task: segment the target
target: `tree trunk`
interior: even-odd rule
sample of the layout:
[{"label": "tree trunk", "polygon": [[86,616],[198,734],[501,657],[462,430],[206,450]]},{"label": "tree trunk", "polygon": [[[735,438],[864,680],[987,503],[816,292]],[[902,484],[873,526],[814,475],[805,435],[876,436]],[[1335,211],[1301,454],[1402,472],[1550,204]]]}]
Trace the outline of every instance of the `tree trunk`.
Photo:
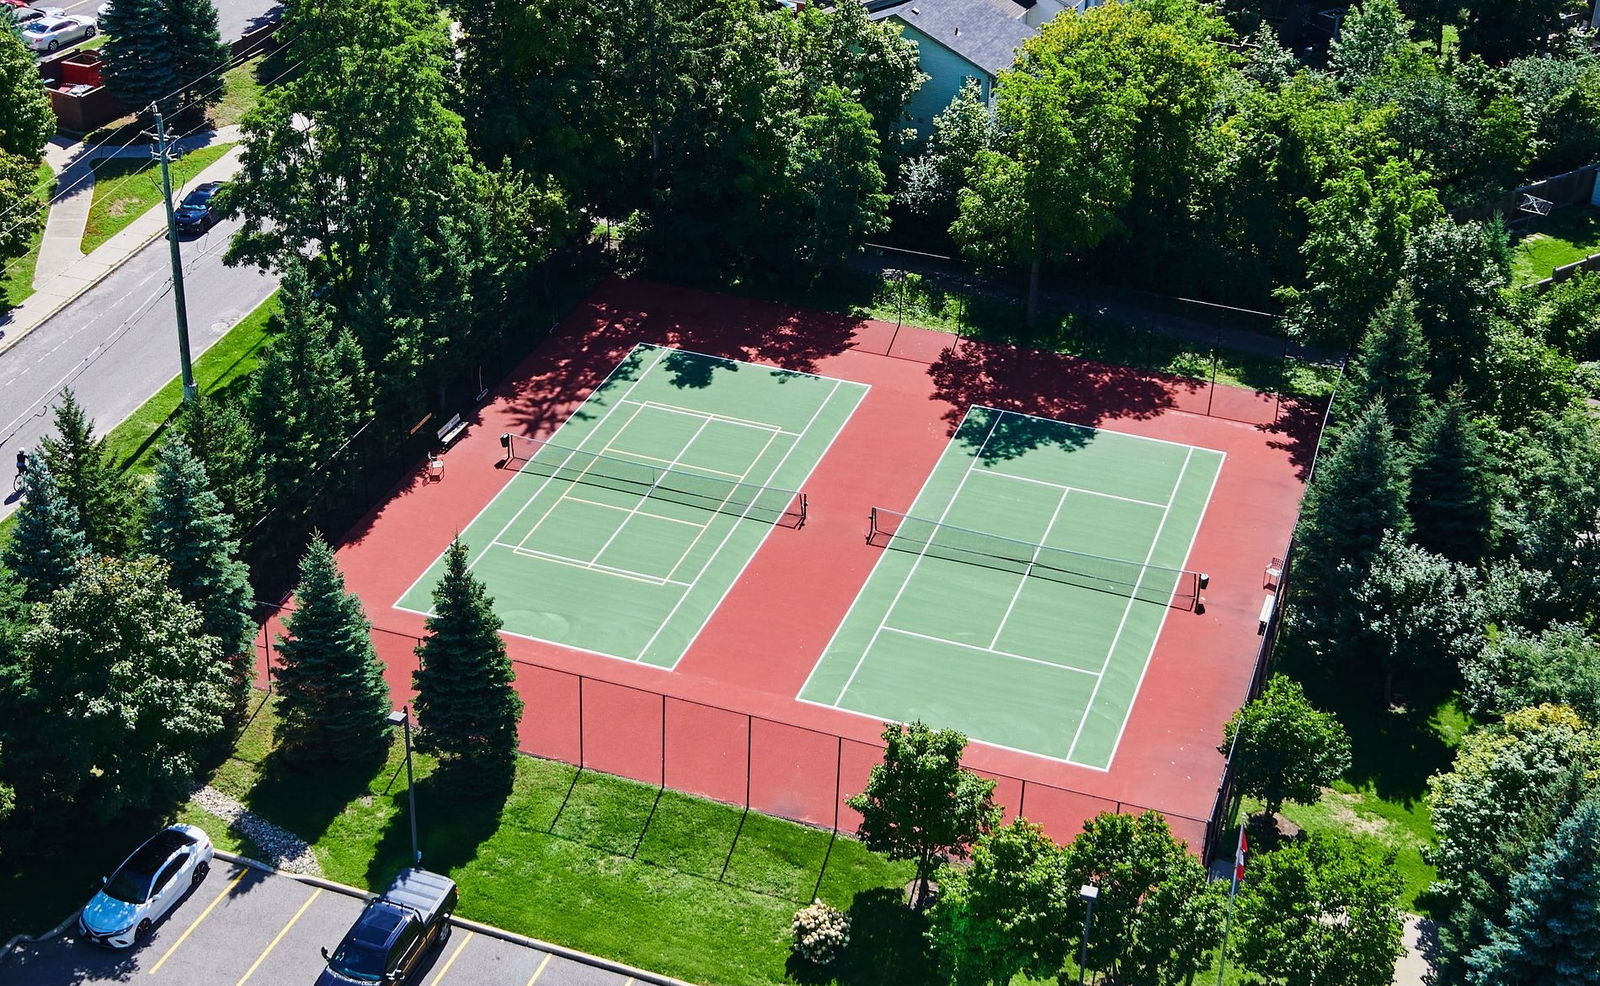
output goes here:
[{"label": "tree trunk", "polygon": [[1036,248],[1030,267],[1028,288],[1025,313],[1025,324],[1030,336],[1034,334],[1037,325],[1038,309],[1038,299],[1041,263],[1040,255]]}]

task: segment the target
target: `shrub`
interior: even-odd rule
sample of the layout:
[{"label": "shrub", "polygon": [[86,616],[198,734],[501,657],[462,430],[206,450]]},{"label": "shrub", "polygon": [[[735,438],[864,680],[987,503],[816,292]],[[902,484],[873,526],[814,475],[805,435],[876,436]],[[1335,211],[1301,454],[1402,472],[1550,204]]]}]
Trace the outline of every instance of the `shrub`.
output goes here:
[{"label": "shrub", "polygon": [[799,910],[793,920],[793,954],[799,959],[819,967],[830,965],[840,957],[849,942],[850,919],[844,912],[816,899],[813,904]]}]

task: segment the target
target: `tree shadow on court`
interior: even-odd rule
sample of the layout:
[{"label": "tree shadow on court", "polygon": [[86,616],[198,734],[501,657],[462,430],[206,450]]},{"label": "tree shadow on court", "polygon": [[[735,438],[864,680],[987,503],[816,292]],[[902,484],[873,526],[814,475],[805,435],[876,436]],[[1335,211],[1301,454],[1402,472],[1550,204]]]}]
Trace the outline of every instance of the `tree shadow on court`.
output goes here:
[{"label": "tree shadow on court", "polygon": [[[417,828],[423,868],[446,874],[475,859],[480,846],[501,828],[503,811],[513,789],[515,762],[484,769],[475,764],[443,762],[426,776],[416,779]],[[386,794],[394,807],[365,872],[368,887],[384,888],[400,870],[413,865],[410,805],[403,764],[392,779]]]},{"label": "tree shadow on court", "polygon": [[1327,399],[1301,398],[1283,398],[1276,423],[1260,426],[1260,430],[1280,436],[1267,441],[1268,447],[1287,452],[1298,479],[1303,482],[1309,479],[1320,437]]},{"label": "tree shadow on court", "polygon": [[668,381],[672,386],[682,389],[703,389],[711,386],[718,371],[738,372],[742,364],[725,358],[678,352],[667,353],[659,364],[668,376]]},{"label": "tree shadow on court", "polygon": [[1109,419],[1151,419],[1176,406],[1171,383],[1134,370],[1102,365],[1071,357],[1013,348],[965,344],[947,349],[929,369],[935,388],[933,398],[951,405],[944,415],[953,436],[973,448],[983,447],[986,459],[1009,459],[1045,445],[1064,445],[1069,451],[1093,439],[1092,433],[1041,423],[1038,428],[1006,426],[990,436],[987,429],[959,428],[970,406],[978,405],[1093,427]]},{"label": "tree shadow on court", "polygon": [[290,757],[279,748],[272,751],[262,762],[259,775],[246,797],[247,808],[268,820],[289,830],[309,844],[315,844],[351,802],[368,793],[375,775],[381,771],[387,752],[359,761],[346,763]]}]

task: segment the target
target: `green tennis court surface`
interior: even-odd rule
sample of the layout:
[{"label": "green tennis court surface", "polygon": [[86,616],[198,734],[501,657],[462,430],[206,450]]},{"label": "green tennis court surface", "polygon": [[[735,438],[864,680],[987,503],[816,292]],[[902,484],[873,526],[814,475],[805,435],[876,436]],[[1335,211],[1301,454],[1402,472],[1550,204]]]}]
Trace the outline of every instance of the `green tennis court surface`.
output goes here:
[{"label": "green tennis court surface", "polygon": [[1224,457],[1219,452],[974,406],[906,515],[875,510],[873,541],[884,553],[798,697],[807,701],[896,721],[920,720],[996,745],[1107,770],[1163,622],[1188,618],[1200,579],[1184,567]]},{"label": "green tennis court surface", "polygon": [[[803,483],[868,389],[865,385],[641,344],[625,358],[547,442],[512,435],[508,468],[519,471],[461,535],[473,552],[472,570],[487,583],[507,632],[609,656],[669,668],[677,663],[774,526],[795,537],[804,519]],[[442,566],[442,554],[397,603],[397,608],[428,614]]]}]

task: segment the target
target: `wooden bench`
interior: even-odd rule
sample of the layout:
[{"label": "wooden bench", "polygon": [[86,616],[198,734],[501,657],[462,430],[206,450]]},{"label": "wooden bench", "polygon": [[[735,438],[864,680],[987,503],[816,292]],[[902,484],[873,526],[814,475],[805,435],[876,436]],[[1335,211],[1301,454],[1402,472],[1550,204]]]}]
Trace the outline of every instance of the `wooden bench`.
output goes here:
[{"label": "wooden bench", "polygon": [[467,431],[468,426],[459,413],[454,415],[442,426],[436,430],[441,449],[447,449]]}]

